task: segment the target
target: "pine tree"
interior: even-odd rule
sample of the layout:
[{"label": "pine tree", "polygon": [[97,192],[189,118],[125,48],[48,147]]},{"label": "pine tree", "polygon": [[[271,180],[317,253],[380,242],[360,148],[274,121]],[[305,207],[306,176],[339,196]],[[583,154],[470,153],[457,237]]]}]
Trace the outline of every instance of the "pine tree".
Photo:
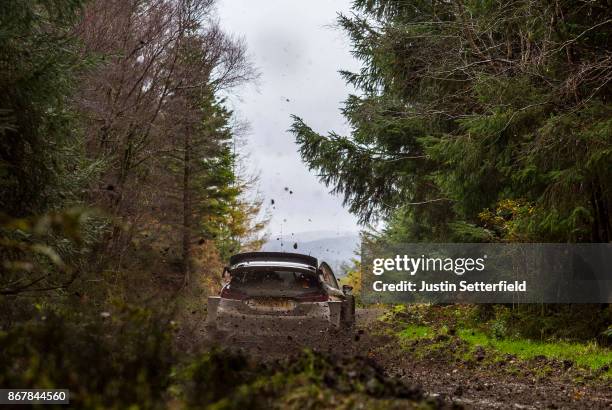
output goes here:
[{"label": "pine tree", "polygon": [[531,241],[606,241],[612,240],[610,220],[612,201],[612,126],[610,49],[612,16],[606,1],[588,2],[579,7],[569,1],[463,2],[356,0],[352,16],[340,16],[338,22],[350,38],[355,56],[363,63],[360,72],[341,72],[347,83],[359,89],[359,94],[349,96],[342,110],[351,127],[351,136],[319,135],[296,116],[292,128],[304,161],[321,175],[321,180],[343,194],[348,208],[366,222],[376,217],[402,224],[405,237],[415,240],[513,240],[488,227],[481,215],[503,209],[505,200],[523,204],[531,213],[511,213],[514,234]]},{"label": "pine tree", "polygon": [[0,101],[0,208],[4,214],[14,217],[23,217],[41,213],[57,207],[67,197],[74,198],[83,181],[79,180],[79,167],[84,165],[73,113],[70,108],[68,98],[74,88],[76,76],[84,66],[76,41],[69,33],[79,15],[83,0],[36,1],[7,0],[0,3]]}]

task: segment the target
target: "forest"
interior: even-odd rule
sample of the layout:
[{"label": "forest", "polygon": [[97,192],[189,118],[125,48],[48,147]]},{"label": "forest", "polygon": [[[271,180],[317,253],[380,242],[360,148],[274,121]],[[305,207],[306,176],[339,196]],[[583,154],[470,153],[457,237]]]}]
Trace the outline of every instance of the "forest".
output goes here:
[{"label": "forest", "polygon": [[[612,230],[612,94],[611,13],[607,2],[558,1],[462,2],[358,0],[353,3],[354,14],[338,16],[338,25],[350,38],[354,57],[363,63],[359,72],[340,71],[343,78],[357,90],[348,96],[341,110],[350,126],[350,135],[317,132],[297,115],[291,128],[305,163],[335,192],[344,196],[344,204],[366,224],[383,220],[384,228],[370,232],[372,240],[393,243],[434,242],[495,242],[550,243],[610,242]],[[610,333],[611,314],[608,306],[524,306],[531,328],[544,327],[549,336],[595,337]],[[589,329],[575,327],[584,317],[589,317]],[[534,317],[534,311],[545,311],[545,317]]]},{"label": "forest", "polygon": [[[221,270],[232,253],[259,249],[266,239],[263,199],[256,196],[257,178],[244,167],[248,153],[243,144],[249,126],[232,112],[225,100],[260,77],[243,39],[228,34],[216,14],[216,0],[3,0],[0,7],[0,388],[68,388],[75,408],[357,408],[449,408],[478,374],[474,395],[513,396],[500,388],[477,388],[503,376],[502,380],[552,380],[548,398],[569,386],[560,407],[582,408],[585,395],[596,407],[610,404],[612,313],[610,305],[361,306],[362,310],[382,313],[374,326],[367,322],[342,348],[350,357],[308,349],[270,363],[201,344],[200,325],[206,314],[205,297],[219,291]],[[336,28],[348,37],[352,54],[361,63],[359,71],[339,71],[353,91],[339,107],[351,130],[347,135],[309,127],[309,119],[294,113],[287,137],[293,139],[305,164],[360,219],[364,240],[398,243],[439,242],[611,243],[612,237],[612,8],[607,0],[515,0],[511,1],[353,0],[350,13],[338,13]],[[440,358],[472,371],[456,386],[436,386],[451,373]],[[344,280],[360,295],[359,261],[355,261]],[[449,389],[448,399],[396,380],[403,373],[426,390]],[[408,368],[398,364],[407,355],[415,355]]]},{"label": "forest", "polygon": [[261,203],[243,198],[254,180],[240,169],[241,124],[225,106],[223,95],[258,76],[248,60],[244,43],[224,33],[214,19],[212,1],[136,1],[130,2],[14,1],[2,5],[2,104],[1,191],[3,273],[0,294],[33,297],[87,298],[93,304],[103,303],[112,293],[124,302],[145,300],[160,291],[195,290],[233,251],[257,245],[262,224],[255,220]]},{"label": "forest", "polygon": [[[203,309],[202,297],[217,289],[226,257],[241,250],[256,249],[261,243],[265,221],[259,218],[261,202],[248,194],[256,181],[241,165],[246,156],[241,147],[245,126],[226,106],[224,99],[242,85],[254,81],[259,74],[248,59],[244,42],[225,33],[216,19],[213,0],[150,1],[12,0],[0,3],[0,305],[1,385],[27,388],[62,385],[75,370],[84,380],[80,405],[93,408],[128,405],[102,386],[112,379],[124,384],[142,378],[141,388],[151,382],[144,365],[162,375],[169,368],[158,362],[171,362],[163,348],[176,318]],[[150,397],[118,393],[144,407],[154,398],[152,384]],[[117,355],[117,363],[102,365],[110,353]],[[77,370],[100,361],[87,375]],[[123,381],[121,371],[134,372]],[[78,358],[66,359],[69,354],[86,354]]]}]

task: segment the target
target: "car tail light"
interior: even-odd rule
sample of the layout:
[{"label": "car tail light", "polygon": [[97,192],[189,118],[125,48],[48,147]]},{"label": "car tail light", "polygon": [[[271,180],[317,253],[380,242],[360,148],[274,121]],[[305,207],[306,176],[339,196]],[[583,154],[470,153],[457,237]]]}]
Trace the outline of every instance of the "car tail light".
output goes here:
[{"label": "car tail light", "polygon": [[324,293],[315,293],[311,294],[307,294],[301,295],[295,298],[297,301],[302,302],[324,302],[329,300],[328,295]]},{"label": "car tail light", "polygon": [[241,300],[246,299],[247,295],[243,292],[239,290],[231,288],[231,285],[226,285],[222,290],[220,294],[220,297],[226,299]]}]

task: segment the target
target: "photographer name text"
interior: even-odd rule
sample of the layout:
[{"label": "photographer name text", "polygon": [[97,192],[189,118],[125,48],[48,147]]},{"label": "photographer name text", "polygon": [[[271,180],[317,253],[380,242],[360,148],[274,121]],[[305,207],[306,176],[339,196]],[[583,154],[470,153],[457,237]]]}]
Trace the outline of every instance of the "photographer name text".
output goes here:
[{"label": "photographer name text", "polygon": [[526,281],[517,281],[511,282],[505,281],[501,281],[494,283],[461,281],[458,283],[453,283],[448,281],[436,282],[428,282],[424,281],[416,282],[403,280],[396,283],[386,283],[382,281],[374,281],[371,288],[376,292],[527,292],[527,285]]}]

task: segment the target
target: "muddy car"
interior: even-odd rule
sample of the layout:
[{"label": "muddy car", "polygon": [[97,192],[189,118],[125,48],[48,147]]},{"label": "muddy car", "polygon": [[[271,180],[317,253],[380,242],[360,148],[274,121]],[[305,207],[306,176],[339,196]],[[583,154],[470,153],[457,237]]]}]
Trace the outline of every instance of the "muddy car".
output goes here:
[{"label": "muddy car", "polygon": [[341,289],[331,268],[324,262],[319,265],[317,259],[311,256],[291,253],[267,252],[240,253],[231,257],[229,266],[225,268],[222,277],[224,284],[219,296],[208,297],[207,326],[217,334],[273,334],[307,330],[321,332],[352,326],[354,322],[355,302],[351,294],[352,288],[345,285]]}]

